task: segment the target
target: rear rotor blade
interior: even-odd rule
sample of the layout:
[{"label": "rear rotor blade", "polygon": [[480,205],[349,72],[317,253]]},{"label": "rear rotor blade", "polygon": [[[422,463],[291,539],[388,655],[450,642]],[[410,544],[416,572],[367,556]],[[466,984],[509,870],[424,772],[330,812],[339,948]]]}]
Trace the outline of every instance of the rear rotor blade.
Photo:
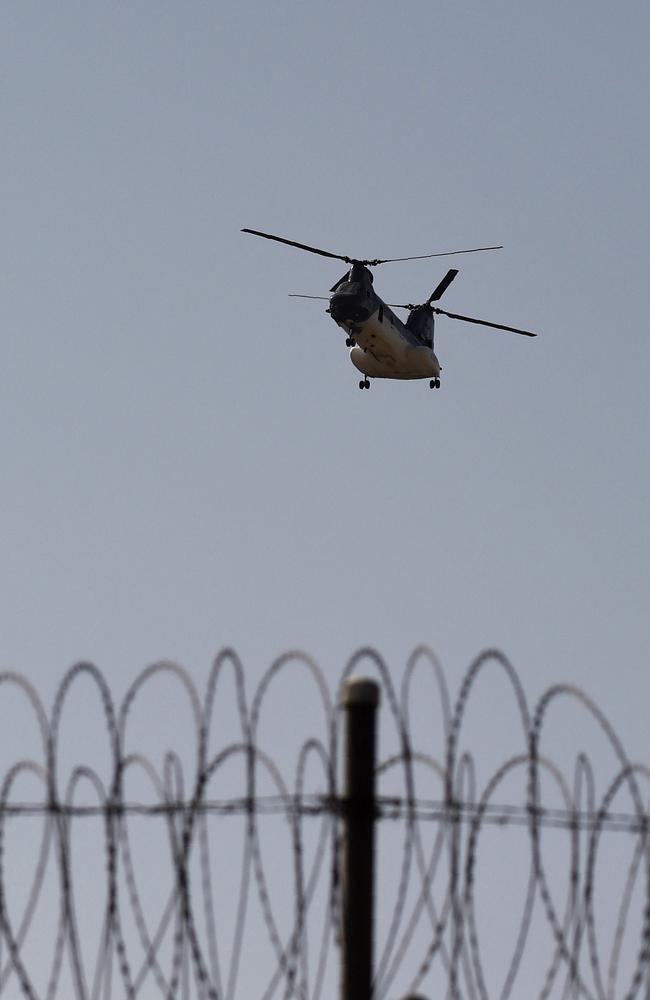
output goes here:
[{"label": "rear rotor blade", "polygon": [[470,323],[515,333],[530,337],[534,337],[538,334],[529,331],[504,325],[469,317],[464,315],[456,314],[451,313],[437,307],[433,307],[433,311],[438,314],[442,314],[448,317]]},{"label": "rear rotor blade", "polygon": [[314,253],[325,257],[342,260],[348,263],[353,263],[353,259],[347,256],[337,254],[274,235],[261,232],[246,228],[242,228],[241,232],[247,233],[278,242]]},{"label": "rear rotor blade", "polygon": [[439,300],[447,288],[455,278],[459,272],[457,269],[450,269],[440,282],[427,301],[427,305],[429,305],[433,302]]},{"label": "rear rotor blade", "polygon": [[[451,283],[460,272],[456,269],[450,269],[437,286],[427,301],[427,302],[420,305],[430,306],[432,302],[439,300],[442,295]],[[403,304],[385,303],[393,308],[407,309],[411,311],[419,306],[412,304]]]}]

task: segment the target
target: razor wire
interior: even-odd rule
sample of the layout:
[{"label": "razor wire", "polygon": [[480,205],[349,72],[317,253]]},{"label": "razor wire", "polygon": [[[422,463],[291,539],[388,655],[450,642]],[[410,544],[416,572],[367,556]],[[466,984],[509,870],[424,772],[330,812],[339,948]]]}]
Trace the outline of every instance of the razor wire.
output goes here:
[{"label": "razor wire", "polygon": [[[381,687],[380,747],[388,746],[377,771],[376,825],[379,872],[376,892],[377,934],[374,998],[398,998],[411,994],[469,1000],[493,998],[650,998],[650,860],[647,764],[632,762],[603,712],[584,692],[568,685],[553,685],[530,709],[518,674],[502,653],[489,649],[470,665],[453,705],[440,664],[429,649],[419,646],[408,659],[399,688],[376,650],[362,649],[348,661],[333,692],[313,658],[295,650],[274,660],[249,699],[243,663],[232,649],[223,650],[213,662],[203,697],[186,669],[166,661],[144,669],[116,704],[104,674],[92,664],[78,663],[64,675],[48,714],[29,680],[13,672],[0,673],[0,733],[10,731],[2,710],[21,704],[35,745],[32,756],[11,760],[12,746],[0,738],[0,996],[31,998],[226,1000],[249,997],[319,1000],[334,995],[341,938],[340,856],[343,803],[339,773],[342,687],[352,674],[374,675]],[[157,760],[140,750],[130,721],[141,711],[155,712],[152,685],[162,676],[175,686],[188,724],[179,723]],[[471,745],[481,707],[476,684],[498,683],[516,716],[512,753],[490,743],[488,764]],[[102,767],[64,760],[62,728],[81,684],[102,721],[90,741],[103,746]],[[289,672],[310,687],[316,709],[300,720],[300,706],[288,705],[286,723],[277,719],[287,701],[273,694]],[[582,748],[582,728],[596,735],[604,750],[596,763]],[[560,766],[554,716],[572,719],[561,723],[570,765]],[[299,721],[308,731],[289,756],[277,744],[288,740]],[[412,703],[421,682],[436,699],[431,710]],[[173,747],[180,730],[193,745],[183,753]],[[237,729],[236,739],[220,739],[226,728]],[[41,796],[26,797],[25,786],[40,788]],[[521,892],[516,907],[510,898],[513,888]]]}]

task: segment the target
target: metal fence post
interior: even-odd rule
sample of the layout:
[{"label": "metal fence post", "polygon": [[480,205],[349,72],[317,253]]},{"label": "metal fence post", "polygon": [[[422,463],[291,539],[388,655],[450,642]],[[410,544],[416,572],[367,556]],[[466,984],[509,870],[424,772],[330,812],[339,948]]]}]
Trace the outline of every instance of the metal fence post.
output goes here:
[{"label": "metal fence post", "polygon": [[374,876],[375,773],[376,765],[376,716],[380,698],[379,686],[374,680],[363,678],[350,678],[344,687],[341,702],[344,712],[344,760],[343,805],[344,833],[342,859],[342,947],[341,1000],[372,1000],[373,955]]}]

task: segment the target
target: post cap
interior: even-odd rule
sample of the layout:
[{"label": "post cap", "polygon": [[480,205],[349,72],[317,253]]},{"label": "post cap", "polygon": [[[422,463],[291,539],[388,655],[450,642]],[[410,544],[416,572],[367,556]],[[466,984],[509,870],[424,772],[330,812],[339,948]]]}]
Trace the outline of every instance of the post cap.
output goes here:
[{"label": "post cap", "polygon": [[344,708],[356,705],[365,705],[371,707],[375,707],[379,704],[380,698],[380,689],[378,683],[371,678],[357,677],[352,676],[346,681],[341,696],[341,704]]}]

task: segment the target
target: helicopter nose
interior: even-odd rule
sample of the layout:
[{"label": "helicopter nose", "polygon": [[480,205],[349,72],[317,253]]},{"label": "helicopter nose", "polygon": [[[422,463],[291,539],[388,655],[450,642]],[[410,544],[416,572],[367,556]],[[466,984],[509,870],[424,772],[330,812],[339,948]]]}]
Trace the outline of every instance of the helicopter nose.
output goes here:
[{"label": "helicopter nose", "polygon": [[330,301],[329,310],[332,317],[336,322],[362,322],[368,319],[369,315],[369,310],[359,299],[357,295],[343,292],[333,295]]}]

